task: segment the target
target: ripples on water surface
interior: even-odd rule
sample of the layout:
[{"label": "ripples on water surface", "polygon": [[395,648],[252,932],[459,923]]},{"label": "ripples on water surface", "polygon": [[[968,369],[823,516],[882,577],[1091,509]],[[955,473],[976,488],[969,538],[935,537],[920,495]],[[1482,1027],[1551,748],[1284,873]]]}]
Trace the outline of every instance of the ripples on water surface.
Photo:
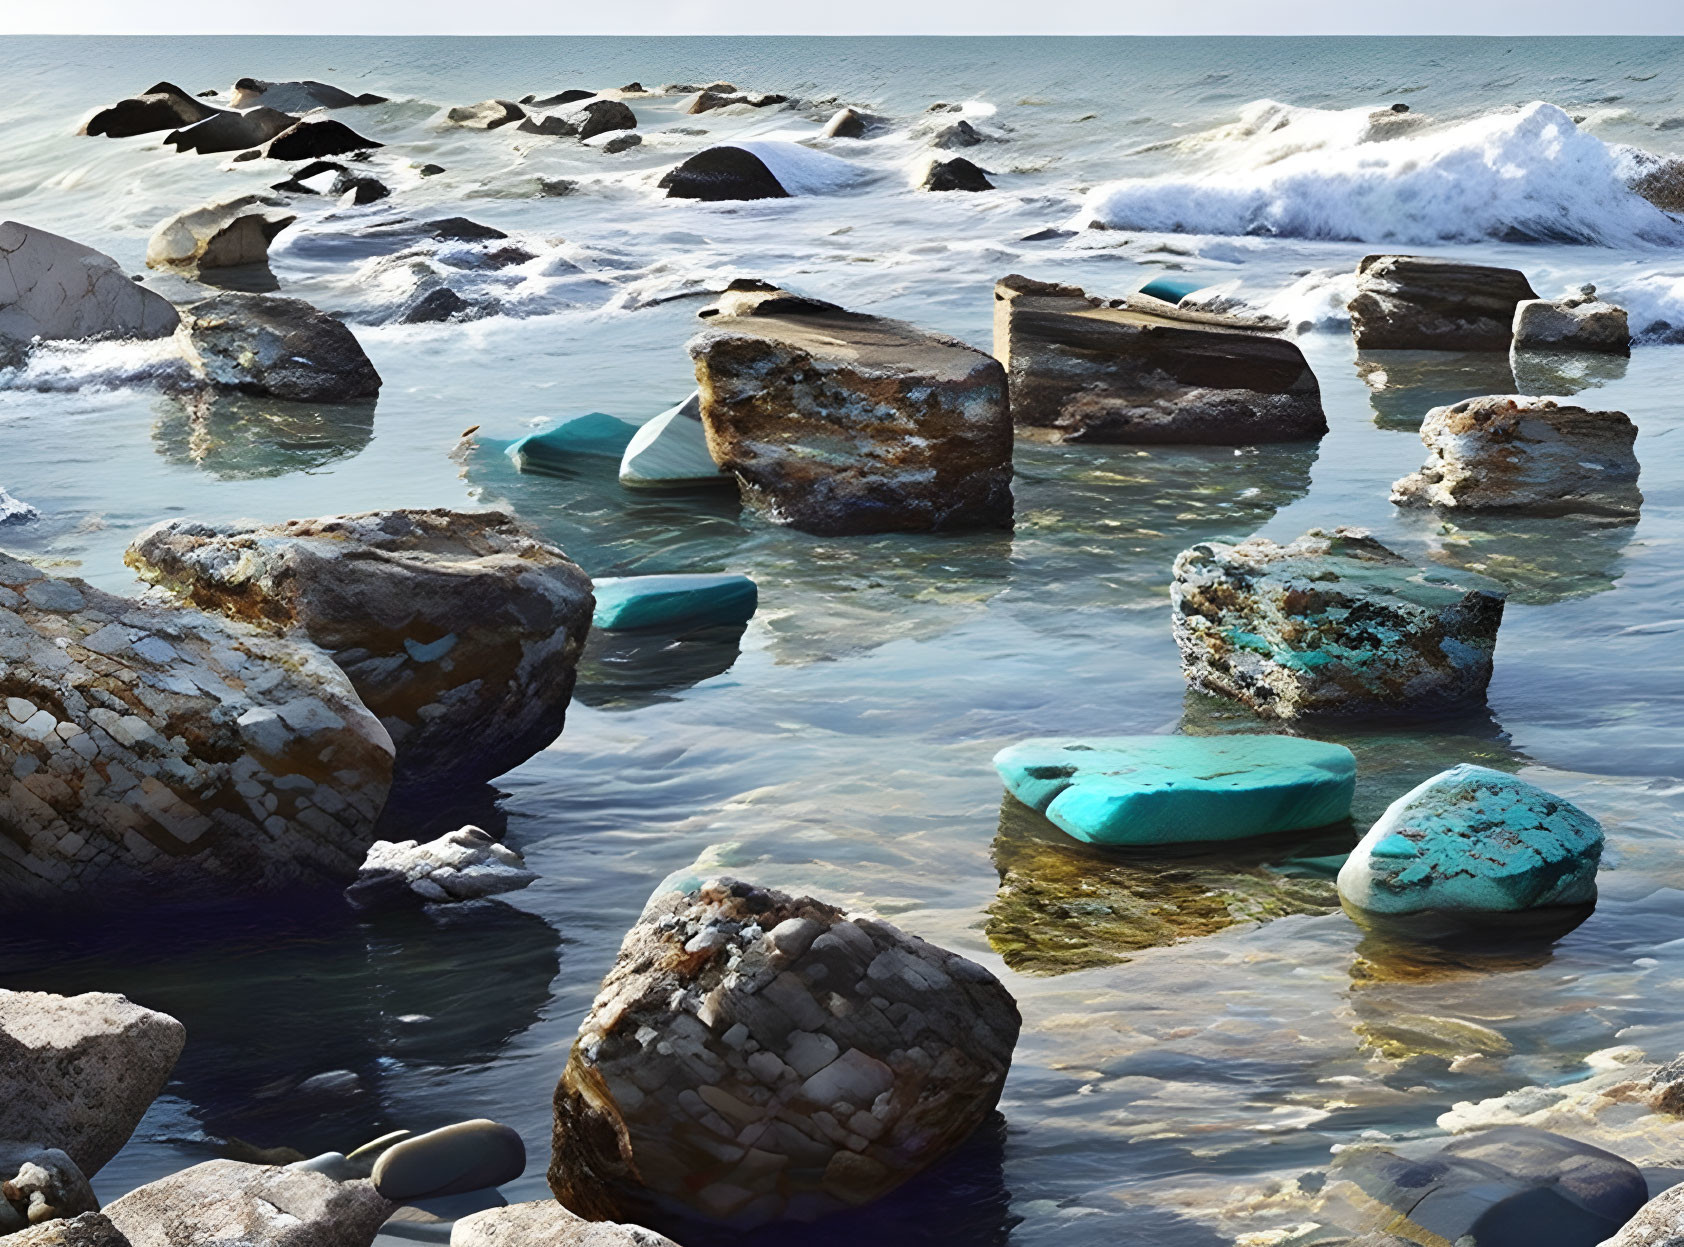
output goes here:
[{"label": "ripples on water surface", "polygon": [[[601,975],[653,882],[706,852],[720,867],[878,912],[999,972],[1026,1015],[1000,1137],[979,1137],[963,1161],[864,1216],[884,1242],[1213,1244],[1293,1217],[1290,1210],[1224,1213],[1366,1132],[1425,1133],[1454,1102],[1584,1076],[1586,1053],[1629,1042],[1664,1058],[1684,1047],[1684,865],[1680,864],[1684,482],[1677,346],[1640,344],[1629,363],[1579,375],[1476,358],[1356,357],[1342,325],[1303,335],[1333,428],[1319,445],[1249,450],[1018,446],[1017,525],[1010,535],[825,539],[764,527],[719,500],[632,497],[611,476],[521,477],[499,450],[534,423],[598,409],[642,421],[687,392],[695,300],[659,301],[750,274],[988,344],[993,279],[1014,269],[1118,295],[1168,267],[1234,280],[1259,300],[1300,284],[1305,318],[1337,300],[1305,273],[1343,269],[1382,244],[1524,267],[1540,293],[1588,280],[1662,321],[1684,281],[1679,253],[1594,165],[1684,150],[1683,44],[1650,40],[11,40],[2,51],[0,213],[81,239],[138,268],[150,227],[177,208],[277,181],[274,170],[172,154],[154,141],[73,138],[86,112],[163,77],[198,91],[244,76],[320,78],[394,100],[339,116],[389,145],[373,161],[394,199],[333,217],[310,205],[273,252],[281,289],[348,314],[387,382],[377,406],[328,412],[235,401],[196,414],[150,387],[102,384],[152,367],[135,349],[62,353],[0,389],[0,482],[45,516],[6,544],[113,589],[132,588],[120,551],[140,527],[171,515],[272,520],[379,506],[507,506],[596,574],[732,568],[760,581],[763,610],[744,633],[653,656],[595,642],[564,735],[551,749],[439,819],[504,829],[542,881],[486,911],[352,920],[332,897],[16,934],[0,952],[9,985],[121,990],[185,1019],[193,1039],[168,1093],[99,1184],[105,1197],[213,1153],[212,1137],[319,1150],[480,1114],[520,1128],[536,1162],[508,1196],[542,1196],[551,1088]],[[1410,555],[1492,573],[1512,588],[1486,717],[1414,731],[1334,730],[1362,762],[1355,829],[1157,864],[1089,857],[1007,803],[988,759],[1025,734],[1245,730],[1245,717],[1183,689],[1166,615],[1170,559],[1193,541],[1359,524]],[[1372,944],[1335,909],[1329,878],[1359,828],[1420,777],[1470,759],[1522,772],[1601,817],[1610,841],[1598,913],[1546,955],[1421,963]],[[1498,135],[1514,178],[1490,194],[1493,218],[1532,221],[1539,197],[1575,246],[1465,238],[1435,245],[1433,207],[1388,219],[1395,186],[1375,193],[1368,240],[1106,231],[1025,243],[1024,234],[1078,220],[1096,185],[1149,178],[1141,203],[1190,175],[1273,186],[1302,208],[1327,186],[1271,177],[1293,133],[1336,168],[1350,153],[1344,110],[1394,102],[1452,124],[1544,99],[1580,120],[1571,169],[1512,126]],[[1518,385],[1626,410],[1640,426],[1641,522],[1443,520],[1390,507],[1388,483],[1422,462],[1415,428],[1428,405]],[[718,138],[811,135],[828,109],[681,119],[675,100],[635,102],[647,143],[617,157],[530,135],[437,130],[437,109],[489,97],[719,76],[746,87],[865,106],[896,121],[887,138],[832,147],[865,175],[835,194],[732,207],[658,200],[652,180],[683,154]],[[347,230],[405,213],[465,215],[504,228],[536,255],[499,286],[473,276],[512,313],[461,325],[384,326],[406,279],[345,240]],[[926,196],[909,189],[926,105],[945,99],[1002,140],[967,153],[1000,175],[998,194]],[[333,1068],[356,1071],[366,1092],[314,1102],[291,1088]],[[1256,100],[1290,104],[1286,131],[1259,126]],[[857,1237],[847,1225],[767,1242]],[[467,426],[480,425],[478,450],[449,457]],[[1217,228],[1192,197],[1184,229]],[[427,160],[450,170],[424,182],[406,168]],[[565,197],[535,193],[557,177],[580,184]]]}]

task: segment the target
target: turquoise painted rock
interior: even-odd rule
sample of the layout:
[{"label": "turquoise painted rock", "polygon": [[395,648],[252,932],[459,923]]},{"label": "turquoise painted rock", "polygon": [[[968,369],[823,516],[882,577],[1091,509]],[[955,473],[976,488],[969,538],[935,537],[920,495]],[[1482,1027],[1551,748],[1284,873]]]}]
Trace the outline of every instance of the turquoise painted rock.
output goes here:
[{"label": "turquoise painted rock", "polygon": [[1280,735],[1229,735],[1206,737],[1159,735],[1080,740],[1038,738],[1005,748],[993,760],[1010,793],[1077,839],[1098,844],[1140,846],[1233,839],[1324,826],[1349,816],[1355,783],[1356,759],[1344,746]]},{"label": "turquoise painted rock", "polygon": [[1357,845],[1337,877],[1341,901],[1354,918],[1442,914],[1474,919],[1544,910],[1585,910],[1593,906],[1604,833],[1595,819],[1563,799],[1515,776],[1463,763],[1424,782],[1394,802]]},{"label": "turquoise painted rock", "polygon": [[1212,279],[1201,277],[1184,277],[1160,276],[1140,287],[1139,293],[1176,305],[1185,297],[1212,284]]},{"label": "turquoise painted rock", "polygon": [[432,1198],[497,1187],[520,1177],[526,1166],[526,1152],[520,1135],[510,1127],[487,1119],[475,1119],[402,1140],[380,1153],[372,1169],[374,1188],[387,1199],[398,1202]]},{"label": "turquoise painted rock", "polygon": [[598,579],[593,584],[596,600],[593,627],[606,631],[626,631],[723,626],[746,623],[757,610],[758,590],[753,579],[738,573],[710,573],[706,574],[674,574]]},{"label": "turquoise painted rock", "polygon": [[550,428],[519,439],[507,447],[506,452],[521,472],[551,474],[573,468],[580,457],[602,457],[617,458],[621,456],[637,431],[636,426],[605,413],[591,413],[570,419]]}]

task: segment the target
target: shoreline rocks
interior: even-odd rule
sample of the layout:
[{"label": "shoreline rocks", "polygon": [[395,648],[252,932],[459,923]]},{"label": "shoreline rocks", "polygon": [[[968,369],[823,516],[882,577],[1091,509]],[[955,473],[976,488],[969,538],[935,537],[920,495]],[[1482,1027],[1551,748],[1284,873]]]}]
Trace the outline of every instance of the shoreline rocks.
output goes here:
[{"label": "shoreline rocks", "polygon": [[0,364],[4,364],[9,353],[25,351],[32,339],[55,340],[99,338],[162,338],[176,331],[180,318],[173,304],[127,277],[115,260],[81,244],[37,228],[11,220],[0,222]]},{"label": "shoreline rocks", "polygon": [[294,214],[273,210],[284,207],[284,201],[269,196],[248,194],[183,211],[160,223],[149,240],[146,260],[148,267],[181,269],[193,274],[206,269],[267,264],[269,243],[297,218]]},{"label": "shoreline rocks", "polygon": [[195,372],[213,387],[304,402],[351,402],[377,396],[383,382],[349,327],[302,300],[282,296],[223,293],[182,308],[178,337],[184,356]]},{"label": "shoreline rocks", "polygon": [[1371,255],[1361,260],[1357,272],[1358,292],[1347,305],[1358,350],[1508,351],[1512,342],[1517,306],[1538,296],[1520,271],[1404,255]]},{"label": "shoreline rocks", "polygon": [[451,1231],[450,1247],[679,1247],[671,1239],[639,1226],[582,1219],[554,1199],[513,1204],[477,1212],[458,1220]]}]

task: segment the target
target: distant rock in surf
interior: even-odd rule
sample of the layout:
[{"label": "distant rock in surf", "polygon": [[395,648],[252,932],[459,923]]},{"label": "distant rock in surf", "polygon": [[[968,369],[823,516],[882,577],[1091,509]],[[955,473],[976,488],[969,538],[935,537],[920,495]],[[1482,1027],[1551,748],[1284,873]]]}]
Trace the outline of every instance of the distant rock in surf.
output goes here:
[{"label": "distant rock in surf", "polygon": [[449,124],[465,128],[490,130],[521,121],[526,115],[520,105],[508,100],[491,99],[472,105],[453,107],[447,111],[445,119]]},{"label": "distant rock in surf", "polygon": [[78,132],[84,135],[118,138],[181,128],[219,114],[222,110],[201,103],[173,84],[163,82],[155,85],[142,95],[124,100],[95,114]]},{"label": "distant rock in surf", "polygon": [[350,330],[342,322],[297,299],[276,296],[223,293],[184,308],[178,335],[189,363],[202,378],[214,387],[301,401],[347,402],[377,395],[382,385],[380,376]]},{"label": "distant rock in surf", "polygon": [[158,225],[149,240],[146,261],[149,267],[182,270],[193,274],[208,269],[266,264],[270,242],[297,218],[290,213],[276,210],[286,202],[274,197],[251,194],[208,204],[176,214]]},{"label": "distant rock in surf", "polygon": [[235,82],[231,96],[232,106],[238,110],[261,106],[291,113],[303,113],[317,108],[334,109],[385,102],[380,96],[356,95],[329,84],[313,80],[272,82],[246,77]]},{"label": "distant rock in surf", "polygon": [[779,198],[836,191],[861,178],[862,170],[852,163],[799,144],[775,140],[748,140],[708,148],[690,157],[663,176],[658,185],[670,197],[713,201]]},{"label": "distant rock in surf", "polygon": [[25,351],[32,339],[73,340],[96,338],[162,338],[174,332],[180,320],[174,305],[127,276],[115,260],[79,243],[18,222],[2,221],[0,229],[0,364]]},{"label": "distant rock in surf", "polygon": [[285,161],[312,160],[376,149],[385,145],[358,133],[339,121],[327,118],[306,118],[280,132],[249,156],[243,154],[239,159],[264,158]]},{"label": "distant rock in surf", "polygon": [[995,189],[984,171],[966,158],[956,157],[948,159],[932,161],[920,185],[923,190],[936,192],[957,191],[977,192]]},{"label": "distant rock in surf", "polygon": [[1413,256],[1380,254],[1364,257],[1358,268],[1358,292],[1347,305],[1358,350],[1507,351],[1511,345],[1517,305],[1539,297],[1519,270]]},{"label": "distant rock in surf", "polygon": [[164,141],[181,152],[212,154],[256,148],[295,125],[299,118],[270,108],[258,107],[245,112],[223,112],[171,133]]},{"label": "distant rock in surf", "polygon": [[824,137],[864,138],[876,123],[876,119],[865,113],[851,107],[845,107],[833,114],[821,132]]},{"label": "distant rock in surf", "polygon": [[689,114],[700,114],[738,105],[757,109],[769,107],[788,102],[789,97],[781,94],[757,94],[722,91],[709,87],[700,91],[685,112]]},{"label": "distant rock in surf", "polygon": [[536,108],[547,108],[565,105],[592,98],[596,93],[592,91],[580,89],[568,89],[556,94],[542,98],[529,95],[519,102],[523,105]]},{"label": "distant rock in surf", "polygon": [[554,136],[575,136],[583,141],[611,131],[636,129],[637,118],[628,106],[617,100],[588,97],[585,102],[555,114],[540,116],[528,116],[516,126],[520,132]]},{"label": "distant rock in surf", "polygon": [[36,507],[13,496],[6,489],[0,488],[0,526],[17,526],[33,522],[41,517]]}]

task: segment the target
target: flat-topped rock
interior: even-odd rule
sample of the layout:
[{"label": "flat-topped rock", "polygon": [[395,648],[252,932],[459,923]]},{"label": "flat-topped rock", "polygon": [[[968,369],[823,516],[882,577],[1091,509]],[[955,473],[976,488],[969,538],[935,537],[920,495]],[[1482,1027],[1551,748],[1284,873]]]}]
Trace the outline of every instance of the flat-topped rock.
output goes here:
[{"label": "flat-topped rock", "polygon": [[1011,794],[1078,840],[1107,845],[1151,845],[1232,839],[1325,826],[1349,817],[1355,784],[1356,758],[1343,746],[1281,735],[1157,736],[1080,739],[1040,738],[1007,747],[995,755],[994,764]]},{"label": "flat-topped rock", "polygon": [[734,478],[713,459],[709,451],[706,431],[701,421],[699,392],[693,392],[688,398],[639,427],[626,445],[618,473],[621,484],[634,489],[682,489],[736,484]]},{"label": "flat-topped rock", "polygon": [[353,876],[370,842],[390,784],[393,748],[387,732],[362,704],[344,674],[315,648],[192,610],[136,603],[0,555],[1,673],[8,694],[3,709],[12,730],[0,735],[0,822],[22,834],[0,837],[0,893],[31,898],[117,887],[169,893],[253,890]]},{"label": "flat-topped rock", "polygon": [[1055,431],[1067,441],[1218,444],[1233,445],[1314,439],[1327,431],[1317,380],[1295,343],[1212,316],[1175,313],[1168,304],[1155,312],[1132,306],[1113,306],[1074,287],[1034,281],[1014,274],[995,287],[994,351],[1007,370],[1014,422]]},{"label": "flat-topped rock", "polygon": [[395,510],[255,526],[213,526],[180,520],[154,526],[132,544],[127,559],[142,575],[197,605],[281,633],[297,631],[331,655],[397,744],[393,806],[492,780],[547,746],[561,731],[593,605],[589,579],[561,550],[531,538],[504,513]]},{"label": "flat-topped rock", "polygon": [[1574,351],[1621,355],[1629,355],[1631,340],[1627,310],[1598,299],[1594,286],[1585,285],[1554,301],[1542,299],[1524,300],[1516,306],[1513,324],[1513,343],[1517,350]]},{"label": "flat-topped rock", "polygon": [[172,84],[166,82],[157,84],[141,95],[121,100],[115,104],[94,114],[79,131],[82,135],[122,138],[165,130],[176,130],[218,114],[221,110],[203,103]]},{"label": "flat-topped rock", "polygon": [[201,378],[213,387],[306,402],[348,402],[376,397],[383,382],[351,330],[343,322],[298,299],[269,295],[223,293],[184,307],[178,335],[185,357]]},{"label": "flat-topped rock", "polygon": [[450,1247],[679,1247],[671,1239],[642,1227],[614,1222],[586,1221],[554,1199],[513,1204],[476,1212],[456,1222],[451,1231]]},{"label": "flat-topped rock", "polygon": [[694,573],[650,575],[597,579],[592,586],[597,600],[592,625],[605,631],[623,631],[689,629],[747,623],[759,605],[756,582],[741,573]]},{"label": "flat-topped rock", "polygon": [[1241,703],[1264,717],[1290,719],[1311,715],[1420,715],[1465,709],[1483,704],[1504,603],[1502,590],[1480,576],[1417,567],[1359,529],[1313,530],[1287,546],[1259,537],[1233,545],[1209,542],[1193,546],[1176,558],[1171,588],[1172,626],[1188,682]]},{"label": "flat-topped rock", "polygon": [[1358,292],[1347,305],[1358,350],[1507,351],[1511,345],[1517,305],[1538,296],[1519,270],[1403,255],[1368,255],[1358,266]]},{"label": "flat-topped rock", "polygon": [[1429,457],[1421,470],[1394,483],[1390,498],[1395,504],[1484,511],[1521,511],[1536,514],[1590,513],[1621,516],[1638,514],[1643,500],[1638,490],[1639,465],[1633,450],[1637,429],[1625,413],[1614,411],[1595,411],[1549,398],[1498,395],[1471,399],[1429,411],[1420,429]]},{"label": "flat-topped rock", "polygon": [[136,1247],[368,1247],[396,1206],[380,1196],[368,1180],[340,1180],[298,1165],[278,1167],[214,1159],[137,1188],[106,1206],[105,1216]]},{"label": "flat-topped rock", "polygon": [[293,126],[299,119],[291,114],[260,106],[246,111],[221,112],[175,131],[167,136],[164,142],[182,152],[209,154],[239,151],[260,146]]},{"label": "flat-topped rock", "polygon": [[179,322],[178,312],[167,300],[133,281],[112,258],[81,244],[34,227],[10,220],[0,222],[0,358],[26,347],[32,339],[57,340],[99,338],[159,338],[174,333]]},{"label": "flat-topped rock", "polygon": [[999,527],[1010,524],[1012,435],[1003,369],[996,360],[955,339],[892,320],[856,313],[754,284],[725,294],[707,328],[686,345],[696,368],[702,417],[712,458],[738,478],[745,502],[771,521],[822,534]]},{"label": "flat-topped rock", "polygon": [[874,919],[738,881],[681,879],[662,885],[628,935],[581,1030],[555,1094],[556,1123],[550,1185],[560,1200],[582,1216],[658,1226],[679,1215],[727,1222],[740,1230],[778,1220],[803,1220],[870,1202],[923,1170],[962,1143],[995,1108],[1020,1028],[1018,1010],[1003,986],[982,967]]},{"label": "flat-topped rock", "polygon": [[278,234],[297,219],[294,214],[276,210],[285,207],[282,200],[269,196],[248,194],[207,204],[169,217],[154,230],[147,247],[148,267],[180,269],[192,273],[208,269],[267,263],[269,245]]}]

